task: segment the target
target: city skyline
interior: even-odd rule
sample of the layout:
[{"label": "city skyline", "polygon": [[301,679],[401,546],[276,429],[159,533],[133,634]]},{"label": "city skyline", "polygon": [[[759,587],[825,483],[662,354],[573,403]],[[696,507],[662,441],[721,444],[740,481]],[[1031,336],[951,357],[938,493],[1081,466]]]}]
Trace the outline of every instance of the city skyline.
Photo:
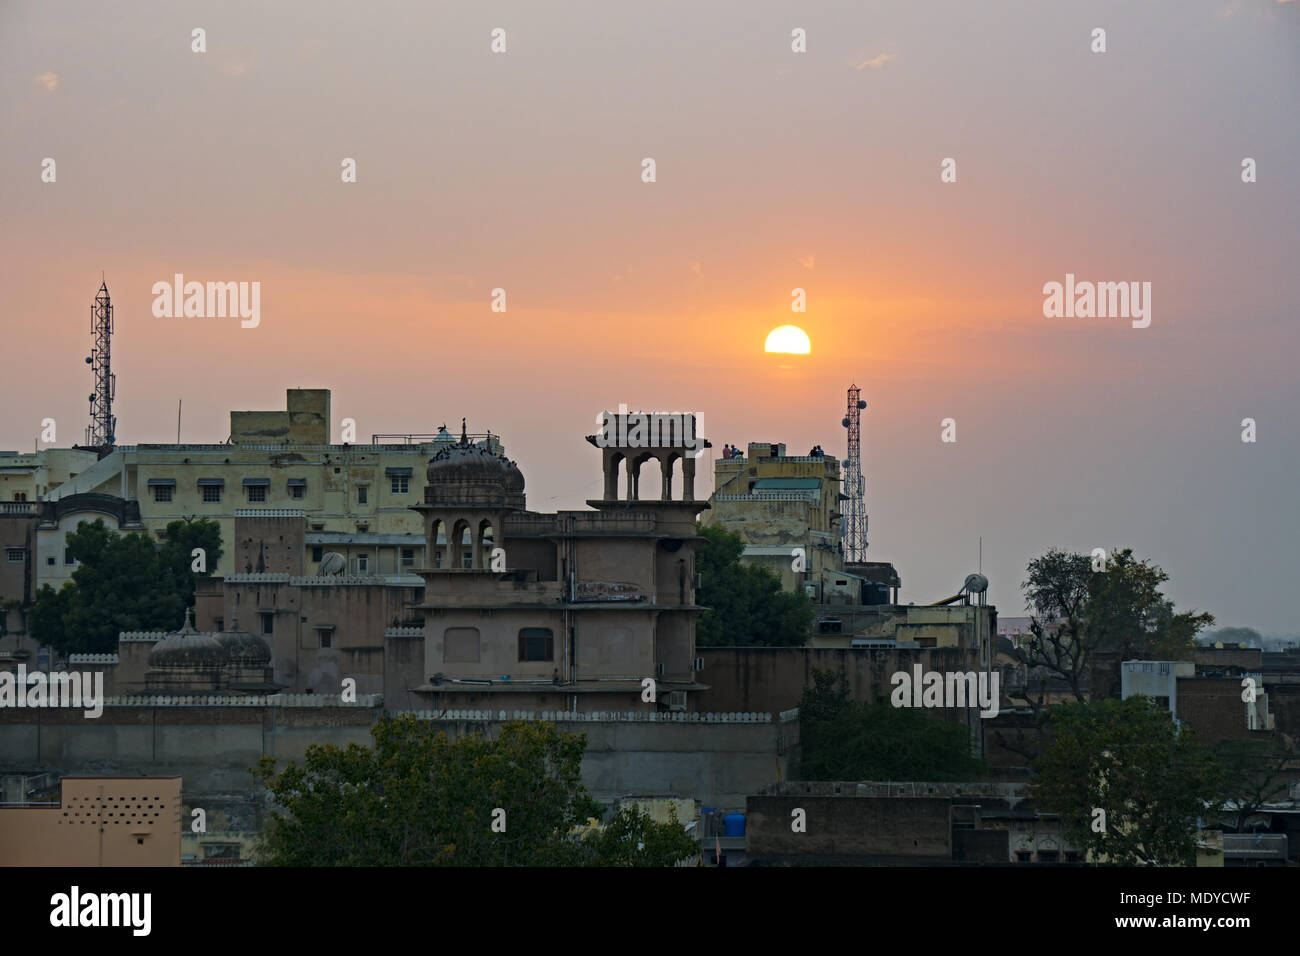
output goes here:
[{"label": "city skyline", "polygon": [[[579,508],[599,491],[598,452],[583,442],[599,412],[619,407],[699,413],[710,464],[725,443],[784,442],[793,455],[819,444],[842,459],[844,389],[864,388],[863,453],[871,560],[893,561],[903,578],[902,600],[926,603],[951,595],[982,558],[993,604],[1015,617],[1026,563],[1050,548],[1132,547],[1171,574],[1165,591],[1181,609],[1210,610],[1221,625],[1296,634],[1287,588],[1300,521],[1289,477],[1298,467],[1295,296],[1285,281],[1300,222],[1297,3],[999,6],[1004,18],[950,4],[933,9],[756,6],[744,20],[683,4],[555,18],[522,4],[481,11],[396,7],[380,28],[346,5],[317,23],[306,5],[220,9],[152,4],[93,12],[53,3],[0,10],[0,115],[5,118],[0,279],[7,357],[0,448],[27,451],[52,417],[62,448],[80,440],[88,420],[87,313],[103,272],[115,302],[118,443],[174,442],[177,399],[184,400],[184,442],[224,441],[229,410],[277,407],[286,387],[332,388],[334,422],[355,418],[358,437],[458,425],[498,433],[527,478],[531,508]],[[262,319],[255,329],[229,318],[154,318],[152,286],[178,273],[198,281],[260,282]],[[1043,286],[1066,278],[1152,283],[1150,327],[1119,319],[1046,318]],[[809,355],[764,354],[766,335],[785,324],[808,332]],[[490,52],[490,30],[507,30],[507,53]],[[1089,50],[1090,31],[1107,29],[1107,53]],[[191,52],[192,28],[206,29],[207,52]],[[356,183],[340,181],[340,162],[356,158]],[[1242,182],[1242,158],[1258,161],[1258,181]],[[807,53],[791,51],[793,28],[807,30]],[[1258,422],[1257,442],[1241,442],[1243,418]],[[807,312],[790,312],[793,289],[806,290]],[[943,159],[956,158],[956,182],[941,181]],[[643,158],[656,158],[656,181],[642,181]],[[57,160],[57,180],[41,181],[45,157]],[[496,288],[507,290],[507,311],[490,310]],[[956,443],[940,440],[947,418],[956,421]]]}]

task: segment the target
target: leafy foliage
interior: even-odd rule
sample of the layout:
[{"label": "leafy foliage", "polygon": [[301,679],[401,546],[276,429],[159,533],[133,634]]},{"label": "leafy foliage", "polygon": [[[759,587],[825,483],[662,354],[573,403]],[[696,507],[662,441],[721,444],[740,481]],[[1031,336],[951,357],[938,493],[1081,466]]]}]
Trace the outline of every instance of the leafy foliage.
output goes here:
[{"label": "leafy foliage", "polygon": [[[1060,815],[1064,837],[1098,859],[1122,865],[1179,865],[1194,858],[1197,822],[1214,798],[1221,779],[1208,751],[1196,743],[1191,728],[1177,725],[1168,711],[1151,698],[1137,696],[1121,701],[1109,699],[1056,705],[1048,711],[1052,737],[1035,764],[1036,777],[1031,787],[1037,808]],[[1105,827],[1101,828],[1094,809],[1105,811]]]},{"label": "leafy foliage", "polygon": [[60,653],[101,653],[114,651],[120,630],[175,629],[183,624],[185,608],[193,604],[195,572],[191,571],[191,547],[206,547],[208,567],[213,568],[221,553],[219,526],[208,518],[193,522],[176,521],[169,524],[161,548],[145,533],[118,534],[107,527],[102,519],[82,523],[66,535],[66,548],[79,565],[59,591],[47,584],[39,589],[31,612],[30,627],[33,638],[56,649]]},{"label": "leafy foliage", "polygon": [[1220,770],[1220,804],[1217,808],[1218,816],[1237,832],[1245,831],[1248,818],[1269,802],[1286,798],[1291,778],[1289,769],[1300,763],[1300,752],[1291,740],[1279,733],[1265,739],[1231,739],[1220,742],[1213,750],[1214,759]]},{"label": "leafy foliage", "polygon": [[601,866],[664,867],[700,854],[701,844],[681,826],[677,819],[675,810],[670,810],[670,818],[667,824],[657,824],[649,814],[633,805],[618,808],[605,824],[601,832],[584,840],[584,845],[590,852],[591,864]]},{"label": "leafy foliage", "polygon": [[[382,718],[373,729],[374,747],[310,746],[303,764],[290,763],[277,774],[274,758],[264,757],[253,774],[264,782],[279,808],[270,814],[259,853],[264,864],[292,866],[536,866],[593,865],[661,866],[698,852],[698,844],[675,823],[659,825],[635,808],[620,809],[605,832],[578,840],[571,831],[603,812],[579,781],[586,735],[560,732],[554,724],[517,721],[504,724],[498,736],[467,735],[452,739],[411,715]],[[504,811],[504,833],[493,830],[497,810]]]},{"label": "leafy foliage", "polygon": [[1119,659],[1187,659],[1193,653],[1195,635],[1215,621],[1209,613],[1177,612],[1158,587],[1169,578],[1162,569],[1146,560],[1136,560],[1131,549],[1117,549],[1108,557],[1104,570],[1094,571],[1091,556],[1053,549],[1029,563],[1027,579],[1021,585],[1031,612],[1031,638],[1020,650],[1028,665],[1044,667],[1068,681],[1077,699],[1083,701],[1082,679],[1094,654],[1104,653],[1118,655]]},{"label": "leafy foliage", "polygon": [[804,594],[784,591],[779,578],[766,568],[740,563],[745,541],[737,534],[719,527],[700,524],[697,530],[707,541],[697,553],[696,566],[702,580],[696,602],[710,608],[697,619],[696,646],[804,646],[814,614],[812,602]]},{"label": "leafy foliage", "polygon": [[812,687],[805,687],[799,709],[802,757],[800,776],[806,780],[856,781],[881,779],[939,781],[965,780],[981,776],[988,771],[983,761],[971,755],[969,730],[963,725],[941,721],[920,710],[894,707],[886,702],[851,701],[843,676],[814,670]]}]

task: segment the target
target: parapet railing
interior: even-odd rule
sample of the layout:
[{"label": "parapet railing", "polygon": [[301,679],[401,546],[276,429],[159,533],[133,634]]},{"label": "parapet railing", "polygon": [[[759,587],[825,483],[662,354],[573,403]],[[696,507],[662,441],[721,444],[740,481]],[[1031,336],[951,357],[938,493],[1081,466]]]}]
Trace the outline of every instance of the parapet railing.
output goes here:
[{"label": "parapet railing", "polygon": [[804,491],[757,491],[746,494],[714,494],[714,500],[723,501],[782,500],[801,501],[816,500],[820,493],[815,489],[809,489]]},{"label": "parapet railing", "polygon": [[115,664],[119,663],[119,655],[116,653],[76,653],[69,655],[68,660],[69,664],[88,663],[106,663]]},{"label": "parapet railing", "polygon": [[393,638],[416,637],[423,637],[425,633],[423,627],[389,627],[385,629],[384,636]]},{"label": "parapet railing", "polygon": [[740,712],[717,713],[596,711],[592,712],[508,710],[473,710],[451,709],[443,711],[423,710],[406,710],[398,713],[413,715],[422,720],[456,720],[477,721],[536,720],[552,722],[632,722],[689,723],[723,724],[740,723],[760,724],[773,722],[772,714],[763,712],[755,713]]},{"label": "parapet railing", "polygon": [[250,572],[227,575],[225,579],[226,583],[253,583],[284,584],[295,586],[421,586],[425,583],[415,574],[350,575],[328,575],[300,576],[271,572]]},{"label": "parapet railing", "polygon": [[343,701],[340,695],[290,694],[236,696],[208,695],[145,695],[107,697],[104,701],[105,707],[162,706],[262,707],[273,706],[298,707],[328,707],[373,708],[382,706],[383,694],[371,694],[357,695],[356,701]]}]

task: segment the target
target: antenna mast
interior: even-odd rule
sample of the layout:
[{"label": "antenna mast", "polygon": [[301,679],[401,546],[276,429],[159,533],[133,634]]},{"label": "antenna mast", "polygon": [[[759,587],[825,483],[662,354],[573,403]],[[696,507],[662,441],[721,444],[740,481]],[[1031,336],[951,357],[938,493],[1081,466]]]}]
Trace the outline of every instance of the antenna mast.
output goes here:
[{"label": "antenna mast", "polygon": [[847,412],[841,424],[847,429],[847,458],[844,463],[843,492],[846,497],[842,529],[842,540],[845,563],[863,562],[866,558],[868,519],[865,508],[864,493],[864,481],[861,469],[861,439],[860,420],[861,412],[866,406],[866,402],[860,398],[860,390],[855,384],[849,387],[847,395]]},{"label": "antenna mast", "polygon": [[112,373],[110,352],[113,327],[113,306],[104,280],[91,308],[91,332],[94,339],[94,347],[86,362],[92,366],[95,382],[95,392],[89,397],[91,422],[86,432],[86,445],[106,450],[115,443],[116,420],[112,413],[112,403],[115,393],[115,377]]}]

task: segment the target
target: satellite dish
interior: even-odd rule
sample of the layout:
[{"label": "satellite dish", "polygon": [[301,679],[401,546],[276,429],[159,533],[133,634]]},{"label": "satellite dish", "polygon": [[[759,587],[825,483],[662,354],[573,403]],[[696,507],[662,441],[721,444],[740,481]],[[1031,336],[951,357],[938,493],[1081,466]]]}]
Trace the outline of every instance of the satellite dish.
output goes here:
[{"label": "satellite dish", "polygon": [[867,406],[867,402],[860,399],[858,403],[858,409],[865,409]]},{"label": "satellite dish", "polygon": [[321,561],[316,576],[341,576],[346,569],[346,558],[338,552],[331,551],[324,554]]},{"label": "satellite dish", "polygon": [[964,590],[970,593],[979,594],[986,592],[988,587],[988,579],[983,575],[979,573],[973,573],[966,577],[963,587]]},{"label": "satellite dish", "polygon": [[847,428],[849,425],[849,420],[847,416],[842,419],[842,426]]}]

